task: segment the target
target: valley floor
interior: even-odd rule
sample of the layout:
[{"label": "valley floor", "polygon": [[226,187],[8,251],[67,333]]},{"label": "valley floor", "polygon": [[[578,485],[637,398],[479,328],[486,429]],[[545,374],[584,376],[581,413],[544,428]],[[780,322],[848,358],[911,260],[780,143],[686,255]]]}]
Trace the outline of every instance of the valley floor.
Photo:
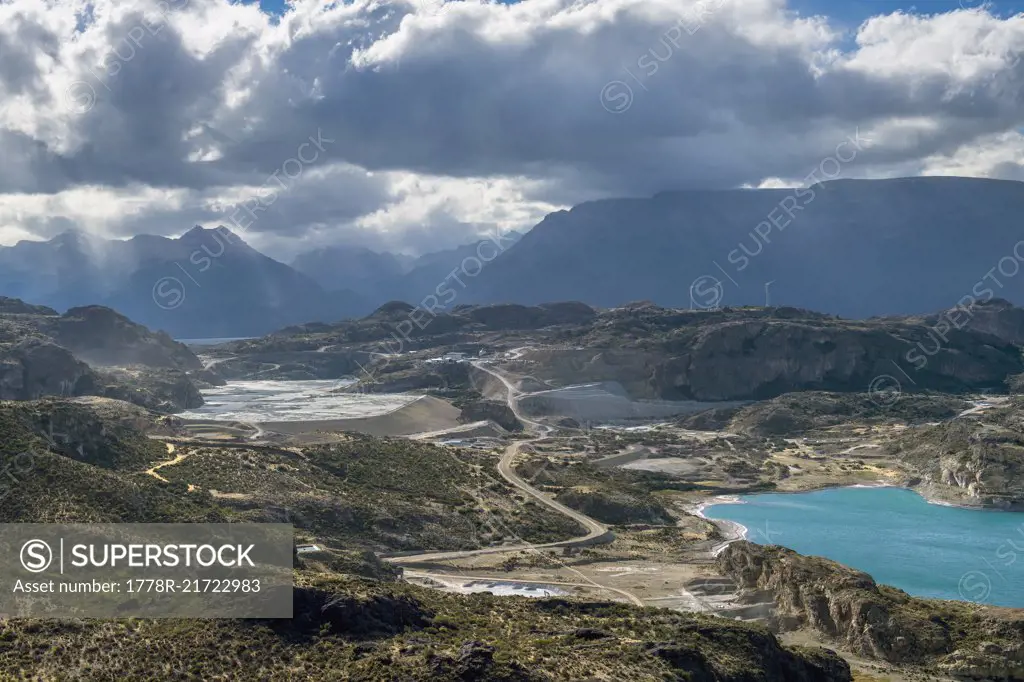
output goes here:
[{"label": "valley floor", "polygon": [[[509,434],[485,423],[459,424],[457,410],[436,397],[420,398],[380,415],[345,420],[237,421],[219,424],[206,420],[182,419],[178,443],[192,446],[225,445],[274,447],[293,453],[298,446],[345,441],[344,431],[354,430],[378,436],[398,436],[457,447],[480,459],[479,470],[493,480],[501,479],[522,494],[521,503],[538,504],[578,525],[580,531],[550,542],[527,542],[511,531],[497,514],[485,520],[503,542],[470,550],[383,553],[384,560],[402,568],[407,582],[448,592],[465,593],[483,590],[532,596],[565,595],[710,614],[728,619],[775,624],[772,599],[743,590],[716,568],[715,555],[742,535],[734,524],[706,520],[700,513],[703,506],[731,496],[754,491],[796,492],[851,485],[902,485],[908,477],[884,445],[909,428],[901,424],[845,424],[818,429],[808,436],[754,439],[724,430],[696,430],[672,421],[650,423],[643,427],[579,428],[522,410],[521,401],[547,391],[521,392],[518,379],[482,362],[473,365],[494,379],[490,397],[500,397],[527,429],[522,435]],[[947,679],[918,669],[870,661],[841,650],[861,680]],[[833,641],[809,630],[784,633],[788,642],[836,647]],[[172,458],[145,472],[157,478],[186,459],[168,443]],[[985,412],[986,405],[975,405],[970,414]]]}]

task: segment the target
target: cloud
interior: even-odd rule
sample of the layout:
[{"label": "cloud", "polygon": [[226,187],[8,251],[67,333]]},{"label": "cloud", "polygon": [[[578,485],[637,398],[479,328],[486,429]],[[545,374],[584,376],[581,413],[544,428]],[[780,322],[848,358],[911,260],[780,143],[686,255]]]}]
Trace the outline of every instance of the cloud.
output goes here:
[{"label": "cloud", "polygon": [[[414,252],[451,246],[490,229],[527,229],[547,211],[603,196],[643,195],[686,187],[774,186],[802,178],[857,129],[872,140],[871,148],[843,168],[843,178],[955,173],[1020,179],[1024,16],[1000,18],[981,8],[933,15],[879,14],[847,35],[825,16],[802,16],[779,0],[528,0],[511,6],[470,0],[448,2],[298,0],[279,18],[227,0],[94,0],[10,0],[0,5],[0,241],[30,235],[43,238],[68,225],[110,236],[182,233],[194,224],[217,224],[251,203],[271,176],[290,180],[244,225],[250,242],[282,254],[337,241]],[[332,140],[308,164],[286,166],[306,141],[321,135]]]}]

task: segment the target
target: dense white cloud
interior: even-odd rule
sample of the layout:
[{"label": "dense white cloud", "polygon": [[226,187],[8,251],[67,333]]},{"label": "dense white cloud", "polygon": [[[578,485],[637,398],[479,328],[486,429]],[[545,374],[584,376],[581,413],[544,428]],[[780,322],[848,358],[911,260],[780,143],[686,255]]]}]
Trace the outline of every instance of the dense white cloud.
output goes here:
[{"label": "dense white cloud", "polygon": [[1000,19],[981,8],[927,16],[896,13],[870,18],[850,38],[823,17],[798,16],[781,0],[528,0],[512,6],[474,1],[355,0],[351,3],[297,0],[280,19],[225,0],[7,0],[0,10],[0,243],[77,227],[99,234],[181,233],[193,225],[235,221],[253,244],[285,256],[308,246],[342,242],[416,252],[451,246],[486,230],[530,227],[546,212],[593,197],[649,194],[679,187],[773,186],[802,180],[858,128],[873,144],[842,166],[842,178],[951,173],[1022,179],[1024,16]]}]

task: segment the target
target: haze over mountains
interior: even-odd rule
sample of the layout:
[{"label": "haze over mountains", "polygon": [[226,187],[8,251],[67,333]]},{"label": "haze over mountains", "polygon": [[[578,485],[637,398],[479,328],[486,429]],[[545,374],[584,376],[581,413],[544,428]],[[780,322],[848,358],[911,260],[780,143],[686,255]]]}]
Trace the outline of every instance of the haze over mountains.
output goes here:
[{"label": "haze over mountains", "polygon": [[415,259],[351,247],[329,247],[299,255],[289,266],[257,251],[231,232],[194,228],[177,239],[142,234],[126,241],[107,241],[70,231],[46,242],[24,242],[0,249],[0,294],[63,310],[85,304],[105,304],[140,322],[182,338],[260,335],[288,325],[365,315],[387,300],[402,299],[417,305],[448,281],[456,297],[439,297],[442,304],[511,302],[529,304],[573,299],[602,307],[647,299],[664,306],[705,307],[766,304],[795,306],[851,317],[924,313],[953,306],[968,296],[985,301],[997,297],[1024,304],[1024,293],[1016,280],[1024,252],[1018,245],[1020,215],[1024,214],[1024,182],[969,178],[927,177],[884,180],[839,180],[806,188],[667,192],[649,198],[607,199],[550,214],[522,238],[516,233]]}]

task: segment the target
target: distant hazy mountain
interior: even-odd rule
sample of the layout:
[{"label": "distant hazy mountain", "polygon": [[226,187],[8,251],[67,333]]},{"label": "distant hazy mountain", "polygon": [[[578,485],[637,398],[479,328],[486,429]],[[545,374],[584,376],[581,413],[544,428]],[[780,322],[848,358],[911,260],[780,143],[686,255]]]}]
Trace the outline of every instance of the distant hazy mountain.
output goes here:
[{"label": "distant hazy mountain", "polygon": [[[454,283],[454,289],[458,295],[452,304],[462,303],[470,299],[461,295],[464,290],[471,293],[482,273],[504,258],[510,248],[524,236],[515,230],[501,235],[500,251],[495,242],[488,239],[481,240],[454,248],[426,254],[416,259],[408,273],[399,279],[387,300],[399,299],[419,304],[426,296],[434,293],[439,285],[451,276],[452,272],[458,269],[457,276],[466,283],[466,288]],[[480,259],[480,266],[473,260],[465,259]],[[507,301],[517,301],[514,297]]]},{"label": "distant hazy mountain", "polygon": [[76,306],[94,303],[107,295],[127,273],[121,270],[125,267],[124,259],[103,257],[108,253],[105,240],[92,238],[85,233],[70,231],[45,242],[22,241],[12,247],[0,247],[0,294],[39,304],[45,304],[61,310]]},{"label": "distant hazy mountain", "polygon": [[[666,192],[647,199],[614,199],[591,202],[551,214],[525,235],[503,235],[499,258],[488,240],[415,258],[335,246],[299,255],[293,268],[257,252],[232,233],[196,228],[176,240],[143,234],[126,241],[108,241],[69,231],[47,242],[26,242],[0,249],[0,294],[63,310],[89,304],[108,305],[146,325],[182,337],[249,336],[310,322],[329,322],[367,313],[390,299],[421,303],[446,282],[450,294],[436,296],[450,307],[467,303],[541,303],[553,300],[577,300],[605,308],[639,300],[677,307],[788,305],[856,318],[880,315],[927,313],[956,305],[967,297],[1024,304],[1024,243],[1019,221],[1024,212],[1024,183],[970,178],[931,177],[865,181],[841,180],[801,189]],[[473,259],[492,257],[482,268]]]},{"label": "distant hazy mountain", "polygon": [[[472,281],[481,269],[475,262],[465,260],[481,257],[487,261],[483,266],[489,266],[496,258],[499,249],[492,240],[482,240],[472,243],[411,258],[403,255],[375,252],[365,248],[341,246],[320,248],[300,254],[291,262],[294,268],[314,279],[327,290],[347,289],[356,292],[377,305],[390,300],[420,301],[435,290],[454,270],[465,268],[468,273],[456,273],[461,279]],[[506,250],[523,236],[518,231],[511,231],[501,236],[500,248]]]},{"label": "distant hazy mountain", "polygon": [[328,291],[349,290],[366,296],[377,297],[377,292],[383,288],[389,288],[409,269],[396,255],[389,253],[378,253],[366,248],[343,246],[330,246],[302,253],[291,262],[293,268],[310,277]]},{"label": "distant hazy mountain", "polygon": [[126,241],[97,239],[71,231],[46,242],[21,242],[12,247],[0,248],[0,293],[62,310],[78,305],[105,304],[149,327],[163,330],[179,338],[260,335],[291,324],[320,320],[336,320],[373,309],[351,292],[328,292],[309,277],[254,250],[227,229],[209,230],[197,227],[177,239],[142,234]]},{"label": "distant hazy mountain", "polygon": [[1024,183],[982,179],[932,177],[867,181],[839,180],[804,189],[669,192],[650,198],[595,201],[549,215],[474,280],[461,300],[533,304],[555,300],[578,300],[605,307],[645,298],[664,306],[765,305],[768,282],[771,305],[792,305],[850,317],[927,312],[952,306],[969,294],[980,299],[1002,298],[1024,304],[1024,247],[1021,220],[1024,215]]}]

